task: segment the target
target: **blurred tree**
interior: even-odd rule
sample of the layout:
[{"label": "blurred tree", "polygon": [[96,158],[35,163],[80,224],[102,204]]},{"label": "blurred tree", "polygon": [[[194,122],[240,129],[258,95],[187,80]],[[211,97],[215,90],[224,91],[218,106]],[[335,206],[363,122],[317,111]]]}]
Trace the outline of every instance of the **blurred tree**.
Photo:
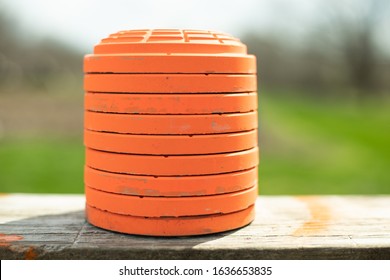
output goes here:
[{"label": "blurred tree", "polygon": [[247,44],[249,53],[256,55],[257,59],[259,83],[260,87],[287,93],[309,93],[312,95],[323,95],[323,91],[328,91],[332,89],[338,89],[346,86],[344,70],[339,67],[335,67],[335,61],[329,59],[322,49],[322,46],[308,41],[303,46],[293,45],[282,36],[277,36],[263,35],[253,32],[243,37],[243,42]]},{"label": "blurred tree", "polygon": [[[14,21],[0,10],[0,88],[4,92],[8,91],[12,92],[36,90],[46,92],[51,91],[52,84],[59,83],[69,86],[68,82],[80,85],[82,77],[82,54],[75,50],[68,47],[61,43],[49,38],[45,38],[40,40],[24,31],[18,29]],[[63,87],[55,87],[60,89]]]},{"label": "blurred tree", "polygon": [[0,87],[6,86],[8,80],[13,79],[17,76],[19,71],[12,62],[11,53],[15,52],[18,47],[14,42],[16,41],[15,35],[10,27],[13,26],[13,21],[9,18],[0,10],[0,39],[1,37],[0,44]]},{"label": "blurred tree", "polygon": [[[380,83],[378,80],[381,65],[386,58],[380,47],[384,40],[389,40],[388,36],[384,38],[382,33],[379,37],[380,28],[390,16],[390,5],[388,0],[345,0],[341,1],[337,1],[327,2],[327,6],[323,8],[324,13],[323,16],[326,22],[324,30],[328,35],[330,46],[325,46],[322,48],[335,48],[339,53],[343,61],[351,83],[359,92],[363,96],[376,89]],[[378,43],[378,39],[383,41]]]},{"label": "blurred tree", "polygon": [[[390,18],[390,0],[336,0],[332,1],[316,1],[310,18],[299,18],[299,11],[290,13],[279,28],[275,28],[272,32],[261,32],[253,30],[244,37],[243,41],[248,45],[249,51],[258,57],[260,85],[279,90],[283,92],[300,91],[307,92],[313,95],[323,96],[323,91],[332,92],[337,92],[341,89],[355,89],[361,99],[373,93],[389,92],[390,84],[388,77],[390,73],[390,52],[388,48],[384,47],[390,43],[390,38],[383,33],[387,31],[386,26]],[[305,35],[298,36],[299,32]],[[344,96],[348,93],[344,90]]]}]

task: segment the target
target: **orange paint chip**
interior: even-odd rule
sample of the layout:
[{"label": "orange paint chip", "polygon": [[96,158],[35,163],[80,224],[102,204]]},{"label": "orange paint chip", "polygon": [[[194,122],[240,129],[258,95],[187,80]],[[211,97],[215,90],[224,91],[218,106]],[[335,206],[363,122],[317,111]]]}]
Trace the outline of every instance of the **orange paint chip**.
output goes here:
[{"label": "orange paint chip", "polygon": [[183,135],[225,133],[247,131],[257,129],[257,111],[244,113],[224,114],[220,115],[216,114],[206,115],[149,115],[127,114],[99,113],[86,111],[84,115],[84,128],[92,131],[109,132],[135,134],[162,134]]},{"label": "orange paint chip", "polygon": [[87,130],[84,131],[84,146],[97,150],[119,153],[141,154],[150,155],[183,155],[206,154],[227,153],[251,149],[257,146],[257,129],[254,130],[236,133],[222,134],[200,135],[147,135],[125,134],[98,132]]},{"label": "orange paint chip", "polygon": [[34,260],[38,257],[38,253],[34,247],[29,247],[24,254],[24,259],[27,260]]},{"label": "orange paint chip", "polygon": [[109,113],[144,114],[209,114],[232,113],[257,111],[257,94],[254,92],[249,93],[203,94],[153,94],[149,93],[145,94],[125,94],[103,93],[95,93],[87,92],[85,95],[84,104],[85,110],[89,111]]},{"label": "orange paint chip", "polygon": [[86,165],[93,168],[105,171],[139,175],[166,176],[178,176],[201,175],[216,174],[225,173],[249,169],[257,166],[259,161],[258,147],[249,150],[231,153],[216,154],[208,155],[174,156],[141,155],[112,153],[99,151],[87,148],[86,151]]},{"label": "orange paint chip", "polygon": [[88,204],[96,208],[114,213],[134,216],[153,217],[171,217],[190,216],[218,214],[235,212],[246,208],[255,203],[257,196],[257,184],[248,189],[233,193],[192,197],[148,197],[125,195],[104,192],[85,186],[86,197]]},{"label": "orange paint chip", "polygon": [[12,245],[12,243],[23,239],[23,237],[18,235],[8,234],[6,234],[0,233],[0,247],[7,247]]},{"label": "orange paint chip", "polygon": [[200,196],[205,195],[211,195],[235,192],[249,188],[254,185],[257,185],[257,176],[258,172],[257,167],[242,171],[222,174],[201,176],[165,176],[161,177],[123,174],[112,173],[94,169],[86,166],[84,173],[84,180],[86,185],[102,191],[127,195],[146,196],[175,197]]}]

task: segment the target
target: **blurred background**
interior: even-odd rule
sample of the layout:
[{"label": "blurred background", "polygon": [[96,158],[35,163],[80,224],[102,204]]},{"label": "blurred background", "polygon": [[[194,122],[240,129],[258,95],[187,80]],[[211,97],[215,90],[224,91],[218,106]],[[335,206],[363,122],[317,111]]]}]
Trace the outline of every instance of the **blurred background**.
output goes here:
[{"label": "blurred background", "polygon": [[84,54],[91,53],[94,45],[109,34],[124,29],[149,28],[184,28],[220,30],[240,38],[258,58],[261,160],[260,169],[260,194],[390,194],[390,0],[275,0],[207,1],[203,0],[129,1],[98,1],[0,0],[0,192],[82,193],[84,153],[82,142],[83,112],[82,64]]}]

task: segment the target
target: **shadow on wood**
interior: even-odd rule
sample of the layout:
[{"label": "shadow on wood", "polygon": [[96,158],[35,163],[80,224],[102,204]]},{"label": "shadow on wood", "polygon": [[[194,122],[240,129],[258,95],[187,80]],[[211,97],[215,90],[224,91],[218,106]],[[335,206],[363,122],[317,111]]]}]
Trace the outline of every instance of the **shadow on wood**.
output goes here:
[{"label": "shadow on wood", "polygon": [[[192,248],[200,244],[225,237],[237,230],[216,234],[194,237],[152,237],[123,234],[100,229],[86,222],[84,216],[84,211],[75,211],[70,213],[55,215],[47,215],[18,220],[0,225],[0,259],[150,259],[181,258],[190,259],[199,258],[199,254]],[[208,258],[205,254],[204,258]]]}]

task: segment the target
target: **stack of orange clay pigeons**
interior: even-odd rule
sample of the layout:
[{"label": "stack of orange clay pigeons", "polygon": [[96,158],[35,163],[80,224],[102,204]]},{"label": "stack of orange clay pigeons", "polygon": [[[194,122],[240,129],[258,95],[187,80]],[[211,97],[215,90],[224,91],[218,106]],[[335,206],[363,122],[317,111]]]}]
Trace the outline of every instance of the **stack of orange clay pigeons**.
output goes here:
[{"label": "stack of orange clay pigeons", "polygon": [[254,205],[258,192],[257,184],[259,155],[257,137],[257,93],[256,58],[247,54],[246,46],[237,39],[225,33],[197,30],[155,29],[121,31],[102,40],[94,49],[94,54],[85,56],[84,63],[85,113],[84,140],[86,148],[85,184],[87,220],[92,224],[105,229],[125,233],[158,236],[178,236],[207,234],[239,228],[250,223],[254,218]]}]

